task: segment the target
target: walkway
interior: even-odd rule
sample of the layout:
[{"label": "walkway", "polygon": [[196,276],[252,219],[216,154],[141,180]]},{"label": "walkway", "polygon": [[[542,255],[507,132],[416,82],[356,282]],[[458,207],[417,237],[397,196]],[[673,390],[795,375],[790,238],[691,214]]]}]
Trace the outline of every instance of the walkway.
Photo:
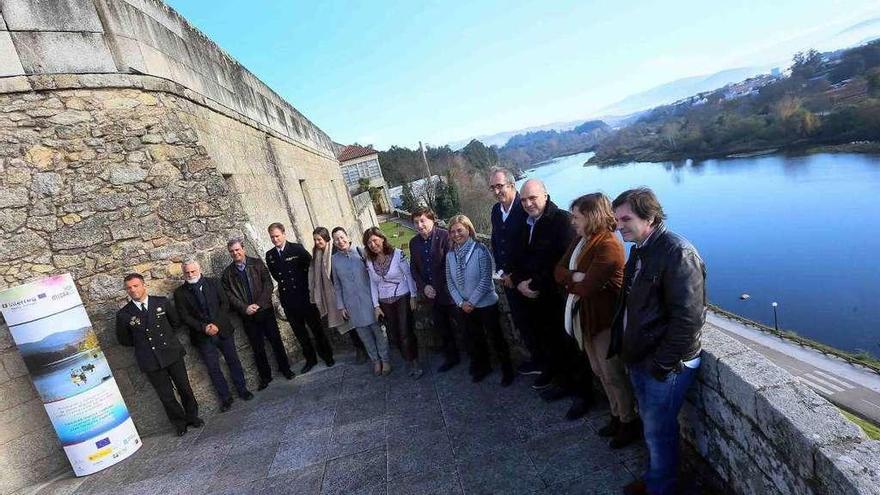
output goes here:
[{"label": "walkway", "polygon": [[867,369],[858,367],[841,360],[809,348],[800,346],[717,314],[711,313],[706,321],[721,328],[727,333],[741,342],[764,356],[796,377],[830,402],[870,420],[876,424],[880,424],[880,375]]},{"label": "walkway", "polygon": [[[524,493],[555,494],[616,493],[643,470],[646,452],[641,444],[613,452],[594,432],[607,422],[607,407],[603,405],[582,421],[568,422],[563,419],[568,400],[546,405],[530,387],[531,379],[520,377],[509,389],[500,388],[497,370],[481,384],[471,384],[465,364],[443,375],[430,372],[415,382],[398,368],[387,378],[374,377],[367,366],[356,366],[344,357],[333,369],[319,368],[290,382],[278,379],[249,403],[237,401],[231,411],[209,418],[207,425],[180,438],[168,434],[146,438],[140,452],[118,465],[84,479],[66,478],[43,487],[36,493],[95,494],[289,494],[421,494]],[[439,363],[435,358],[427,369],[434,370]]]}]

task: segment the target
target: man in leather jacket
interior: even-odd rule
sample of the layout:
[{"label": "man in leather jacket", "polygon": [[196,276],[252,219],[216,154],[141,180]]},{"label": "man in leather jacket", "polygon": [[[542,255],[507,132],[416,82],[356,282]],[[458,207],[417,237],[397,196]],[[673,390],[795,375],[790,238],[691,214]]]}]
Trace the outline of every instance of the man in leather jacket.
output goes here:
[{"label": "man in leather jacket", "polygon": [[701,353],[700,337],[706,314],[705,267],[700,255],[689,241],[667,229],[663,209],[653,192],[647,187],[625,191],[613,201],[613,207],[619,230],[625,242],[635,242],[624,271],[624,284],[612,325],[612,340],[608,356],[619,355],[627,365],[644,426],[644,433],[650,456],[650,463],[644,478],[627,486],[624,493],[661,495],[677,493],[679,427],[677,418],[686,392],[696,375]]}]

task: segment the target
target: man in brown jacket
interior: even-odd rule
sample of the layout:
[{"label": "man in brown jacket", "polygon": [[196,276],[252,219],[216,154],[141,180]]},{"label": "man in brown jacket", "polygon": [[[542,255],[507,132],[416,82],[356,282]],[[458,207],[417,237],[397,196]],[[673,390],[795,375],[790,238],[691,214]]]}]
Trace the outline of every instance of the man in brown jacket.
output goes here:
[{"label": "man in brown jacket", "polygon": [[232,261],[224,270],[222,277],[222,284],[232,307],[241,317],[247,337],[252,348],[260,380],[257,391],[265,389],[272,380],[272,375],[265,349],[265,340],[269,341],[276,359],[279,371],[289,380],[294,378],[281,337],[272,302],[273,285],[269,271],[261,259],[247,256],[241,237],[228,240],[227,247]]}]

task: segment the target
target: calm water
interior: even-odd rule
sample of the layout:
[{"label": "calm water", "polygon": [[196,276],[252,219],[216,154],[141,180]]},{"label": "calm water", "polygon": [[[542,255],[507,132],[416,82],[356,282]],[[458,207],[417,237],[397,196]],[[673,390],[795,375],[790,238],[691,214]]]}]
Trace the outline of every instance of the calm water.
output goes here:
[{"label": "calm water", "polygon": [[[604,168],[581,166],[592,154],[583,154],[553,160],[527,174],[545,180],[552,200],[565,209],[577,195],[599,190],[612,197],[631,187],[646,185],[657,193],[666,211],[670,228],[692,240],[707,264],[709,297],[713,303],[754,320],[773,326],[772,301],[778,301],[779,327],[846,350],[866,350],[879,357],[880,284],[880,222],[875,222],[880,190],[880,155],[824,154],[801,157],[772,156],[692,162],[636,163]],[[742,302],[739,297],[744,291],[752,297]]]}]

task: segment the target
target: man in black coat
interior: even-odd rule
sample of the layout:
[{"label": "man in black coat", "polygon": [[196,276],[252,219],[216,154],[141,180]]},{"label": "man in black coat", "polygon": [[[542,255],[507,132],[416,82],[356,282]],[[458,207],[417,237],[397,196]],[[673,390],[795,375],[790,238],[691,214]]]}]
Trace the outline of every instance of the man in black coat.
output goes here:
[{"label": "man in black coat", "polygon": [[501,274],[501,279],[514,323],[521,336],[530,355],[530,361],[521,364],[518,370],[520,374],[540,374],[545,367],[537,341],[528,319],[526,309],[528,303],[514,285],[511,277],[513,261],[518,258],[524,246],[522,243],[523,233],[527,228],[528,215],[523,208],[515,183],[515,178],[510,170],[498,167],[491,170],[489,174],[489,190],[495,195],[497,202],[492,208],[490,218],[492,227],[491,240],[492,252],[498,272]]},{"label": "man in black coat", "polygon": [[[137,273],[131,273],[124,277],[124,287],[131,300],[116,313],[115,328],[118,342],[123,346],[134,347],[136,360],[141,371],[145,373],[163,405],[166,414],[180,436],[186,434],[187,426],[200,427],[205,423],[198,417],[198,405],[191,388],[183,358],[185,351],[175,334],[180,325],[176,310],[165,297],[148,295],[143,276]],[[174,388],[180,396],[180,403],[175,396]]]},{"label": "man in black coat", "polygon": [[450,247],[449,234],[447,230],[435,225],[435,213],[430,208],[420,207],[411,212],[411,219],[419,235],[414,236],[409,242],[411,261],[411,272],[422,300],[431,307],[433,327],[441,338],[444,361],[438,369],[440,373],[448,371],[460,362],[460,358],[453,326],[453,320],[457,309],[453,300],[449,293],[446,278],[446,256]]},{"label": "man in black coat", "polygon": [[[276,222],[270,225],[267,230],[274,247],[266,252],[266,265],[279,287],[279,298],[295,337],[299,343],[306,361],[300,373],[306,373],[316,365],[318,355],[322,358],[328,367],[335,364],[332,349],[322,327],[319,309],[310,300],[308,276],[312,258],[301,243],[287,242],[284,225]],[[311,330],[312,335],[307,331],[306,326]]]},{"label": "man in black coat", "polygon": [[229,316],[229,302],[218,280],[202,276],[199,263],[194,260],[187,260],[181,265],[186,282],[176,289],[174,293],[175,303],[183,321],[190,330],[191,343],[196,346],[209,372],[209,376],[221,402],[221,412],[229,411],[234,400],[230,392],[228,384],[220,366],[219,356],[222,352],[239,396],[246,401],[252,399],[253,395],[247,388],[243,370],[235,347],[234,334],[234,327]]},{"label": "man in black coat", "polygon": [[542,390],[541,396],[549,402],[571,395],[575,396],[575,400],[565,417],[572,420],[585,416],[592,397],[592,373],[585,355],[580,351],[574,338],[566,333],[564,325],[564,296],[553,276],[555,266],[564,255],[576,234],[570,222],[570,213],[559,208],[551,201],[542,180],[530,179],[523,184],[520,194],[522,205],[528,216],[521,240],[521,250],[511,264],[511,279],[526,302],[526,313],[530,325],[534,330],[542,362],[546,363],[546,368],[532,386],[537,390]]},{"label": "man in black coat", "polygon": [[242,320],[245,331],[251,345],[260,380],[258,391],[266,388],[273,378],[265,350],[265,340],[271,345],[279,371],[289,380],[294,378],[280,334],[271,297],[274,288],[270,274],[263,261],[258,258],[247,256],[242,238],[233,238],[226,244],[232,261],[224,270],[221,281],[232,308],[238,313]]}]

